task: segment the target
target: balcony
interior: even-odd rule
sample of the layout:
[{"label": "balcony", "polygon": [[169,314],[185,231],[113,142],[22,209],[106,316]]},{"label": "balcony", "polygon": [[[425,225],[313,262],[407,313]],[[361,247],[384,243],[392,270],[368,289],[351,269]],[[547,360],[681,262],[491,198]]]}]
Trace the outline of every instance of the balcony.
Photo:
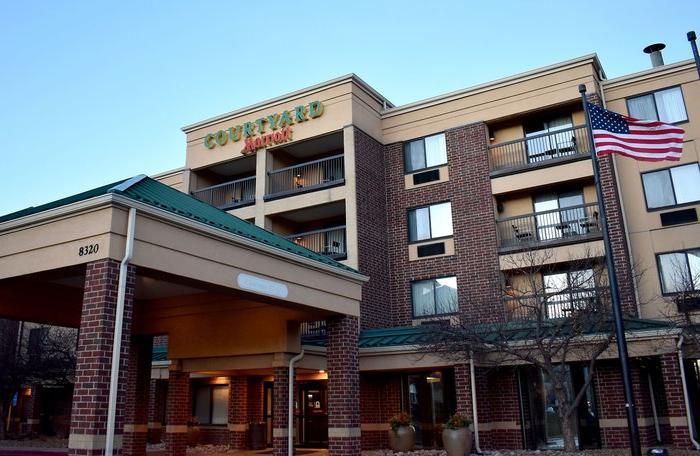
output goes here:
[{"label": "balcony", "polygon": [[548,246],[601,238],[602,234],[599,216],[599,207],[597,202],[587,204],[540,212],[497,220],[497,226],[499,245],[500,252],[524,250]]},{"label": "balcony", "polygon": [[227,210],[255,203],[255,196],[256,178],[253,176],[195,190],[191,192],[194,197],[211,205],[223,210]]},{"label": "balcony", "polygon": [[577,311],[588,313],[602,311],[608,308],[609,296],[609,288],[599,287],[595,288],[579,288],[556,293],[545,293],[537,295],[508,296],[504,298],[504,304],[508,321],[525,321],[530,320],[568,318]]},{"label": "balcony", "polygon": [[347,258],[346,239],[346,230],[345,226],[341,226],[330,228],[317,230],[294,234],[285,237],[293,242],[308,249],[337,260],[339,260]]},{"label": "balcony", "polygon": [[344,160],[343,153],[325,158],[274,170],[268,172],[268,191],[265,199],[273,199],[299,193],[303,193],[329,187],[340,185],[344,183]]},{"label": "balcony", "polygon": [[584,125],[531,136],[526,138],[493,145],[489,147],[489,154],[490,170],[492,175],[505,174],[582,158],[590,155],[591,148],[586,126]]}]

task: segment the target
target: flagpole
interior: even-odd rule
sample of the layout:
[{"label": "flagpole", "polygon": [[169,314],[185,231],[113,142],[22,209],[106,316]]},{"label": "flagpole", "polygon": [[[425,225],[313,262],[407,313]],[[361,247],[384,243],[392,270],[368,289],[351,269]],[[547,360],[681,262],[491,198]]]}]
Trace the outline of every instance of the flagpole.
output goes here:
[{"label": "flagpole", "polygon": [[700,77],[700,55],[698,52],[698,48],[696,42],[697,37],[695,31],[688,31],[687,34],[687,38],[690,43],[692,51],[699,77]]},{"label": "flagpole", "polygon": [[641,452],[636,408],[631,381],[628,353],[618,286],[612,255],[612,250],[609,237],[603,194],[600,181],[599,164],[594,142],[586,96],[586,84],[580,84],[579,88],[585,113],[589,141],[591,148],[592,163],[597,197],[600,206],[600,213],[599,218],[602,229],[607,269],[612,301],[612,308],[617,346],[621,367],[629,435],[630,451],[632,456],[641,456]]}]

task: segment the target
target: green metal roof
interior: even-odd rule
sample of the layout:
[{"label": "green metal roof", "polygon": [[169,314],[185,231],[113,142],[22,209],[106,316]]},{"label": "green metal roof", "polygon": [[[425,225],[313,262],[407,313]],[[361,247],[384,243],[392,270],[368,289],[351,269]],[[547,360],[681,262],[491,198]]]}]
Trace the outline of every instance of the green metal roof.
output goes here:
[{"label": "green metal roof", "polygon": [[136,176],[136,177],[100,187],[43,205],[22,210],[0,217],[0,223],[45,211],[110,193],[120,194],[125,197],[187,218],[246,238],[260,243],[346,271],[353,272],[357,271],[328,257],[300,246],[293,242],[239,218],[146,176]]}]

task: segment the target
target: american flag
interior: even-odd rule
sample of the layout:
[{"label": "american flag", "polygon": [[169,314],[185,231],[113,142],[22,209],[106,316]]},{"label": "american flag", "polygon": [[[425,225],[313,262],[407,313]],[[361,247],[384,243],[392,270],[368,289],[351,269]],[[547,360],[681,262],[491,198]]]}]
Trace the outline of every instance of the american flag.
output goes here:
[{"label": "american flag", "polygon": [[660,161],[664,160],[677,161],[681,158],[684,130],[675,126],[658,121],[636,119],[606,110],[596,105],[588,103],[591,125],[595,147],[598,156],[615,153],[643,161]]}]

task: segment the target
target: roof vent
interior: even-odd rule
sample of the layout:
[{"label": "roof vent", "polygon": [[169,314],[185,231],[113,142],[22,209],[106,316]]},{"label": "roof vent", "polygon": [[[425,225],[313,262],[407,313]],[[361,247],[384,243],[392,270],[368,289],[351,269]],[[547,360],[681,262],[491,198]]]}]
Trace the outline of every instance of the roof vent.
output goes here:
[{"label": "roof vent", "polygon": [[666,46],[662,43],[656,43],[648,46],[643,49],[643,52],[649,54],[651,59],[652,67],[656,68],[664,65],[663,57],[661,52]]}]

